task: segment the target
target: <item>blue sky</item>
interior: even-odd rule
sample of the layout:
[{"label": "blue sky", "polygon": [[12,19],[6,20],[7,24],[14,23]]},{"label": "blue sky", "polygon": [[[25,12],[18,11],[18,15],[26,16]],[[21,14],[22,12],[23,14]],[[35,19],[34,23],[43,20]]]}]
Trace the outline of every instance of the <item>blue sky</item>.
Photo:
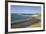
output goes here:
[{"label": "blue sky", "polygon": [[15,5],[11,5],[11,13],[39,13],[41,10],[41,6],[27,6]]}]

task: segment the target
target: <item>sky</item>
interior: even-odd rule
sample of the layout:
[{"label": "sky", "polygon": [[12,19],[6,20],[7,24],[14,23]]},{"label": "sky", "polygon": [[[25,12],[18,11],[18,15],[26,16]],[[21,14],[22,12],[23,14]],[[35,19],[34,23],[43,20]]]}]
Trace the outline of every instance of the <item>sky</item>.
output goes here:
[{"label": "sky", "polygon": [[41,6],[28,6],[16,5],[11,5],[11,13],[30,13],[28,14],[33,13],[40,13],[41,9]]}]

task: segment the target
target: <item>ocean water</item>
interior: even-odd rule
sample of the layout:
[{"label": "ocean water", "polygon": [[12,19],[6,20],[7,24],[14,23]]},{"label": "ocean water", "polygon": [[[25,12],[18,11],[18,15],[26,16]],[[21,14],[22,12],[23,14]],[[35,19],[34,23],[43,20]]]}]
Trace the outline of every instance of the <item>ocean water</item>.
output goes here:
[{"label": "ocean water", "polygon": [[11,15],[11,21],[13,21],[18,20],[25,19],[32,16],[33,15]]}]

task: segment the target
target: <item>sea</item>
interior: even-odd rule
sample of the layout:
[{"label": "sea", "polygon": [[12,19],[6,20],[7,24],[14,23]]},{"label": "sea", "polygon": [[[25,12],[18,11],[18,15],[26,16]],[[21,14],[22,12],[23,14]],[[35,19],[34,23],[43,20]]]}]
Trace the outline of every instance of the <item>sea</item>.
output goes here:
[{"label": "sea", "polygon": [[33,14],[29,14],[17,15],[13,14],[13,16],[11,13],[11,21],[14,21],[24,19],[31,17],[32,17]]}]

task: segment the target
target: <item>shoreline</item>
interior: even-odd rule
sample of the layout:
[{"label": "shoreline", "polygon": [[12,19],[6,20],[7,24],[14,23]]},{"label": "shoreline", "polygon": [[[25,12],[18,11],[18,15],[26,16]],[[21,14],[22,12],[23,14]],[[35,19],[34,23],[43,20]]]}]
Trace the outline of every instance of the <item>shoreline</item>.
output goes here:
[{"label": "shoreline", "polygon": [[18,24],[13,23],[11,24],[11,28],[24,28],[29,26],[33,24],[38,22],[39,21],[41,20],[34,17],[32,17],[32,19],[22,22]]}]

